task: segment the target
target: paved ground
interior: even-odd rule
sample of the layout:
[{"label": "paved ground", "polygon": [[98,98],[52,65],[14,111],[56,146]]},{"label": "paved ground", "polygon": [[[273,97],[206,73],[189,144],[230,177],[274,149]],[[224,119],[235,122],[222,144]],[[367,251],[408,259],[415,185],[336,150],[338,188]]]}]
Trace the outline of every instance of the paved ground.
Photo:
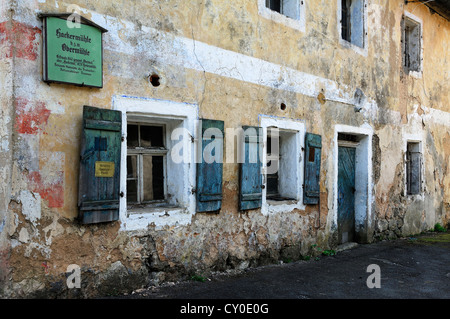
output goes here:
[{"label": "paved ground", "polygon": [[[323,256],[318,260],[302,261],[247,270],[239,274],[215,276],[204,282],[189,281],[171,285],[151,288],[118,298],[147,299],[184,299],[188,300],[203,299],[284,299],[391,299],[450,299],[450,232],[446,233],[430,233],[412,238],[407,238],[367,245],[359,245],[352,249],[339,252],[334,256]],[[378,265],[380,270],[380,288],[369,289],[367,285],[368,277],[375,274],[367,271],[368,266],[373,264]],[[376,283],[371,276],[369,282]]]}]

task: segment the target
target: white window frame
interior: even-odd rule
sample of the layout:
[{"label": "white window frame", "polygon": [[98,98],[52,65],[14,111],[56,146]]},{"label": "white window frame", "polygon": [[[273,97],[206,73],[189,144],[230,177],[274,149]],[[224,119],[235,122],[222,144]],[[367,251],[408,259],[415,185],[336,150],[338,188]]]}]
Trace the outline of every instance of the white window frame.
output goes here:
[{"label": "white window frame", "polygon": [[337,0],[337,19],[338,23],[337,24],[338,30],[339,44],[344,47],[351,49],[357,53],[363,56],[367,57],[368,53],[368,0],[359,0],[363,2],[363,29],[364,27],[363,36],[362,40],[364,44],[362,48],[342,38],[342,20],[341,22],[342,16],[342,0]]},{"label": "white window frame", "polygon": [[[261,212],[265,215],[282,212],[289,212],[295,209],[304,210],[305,206],[303,202],[304,162],[303,155],[303,151],[305,144],[305,123],[302,121],[287,119],[266,115],[260,115],[260,125],[263,130],[263,149],[262,156],[263,178],[262,203]],[[284,131],[295,133],[295,141],[292,146],[294,147],[291,151],[298,165],[292,168],[292,174],[297,194],[295,200],[275,201],[267,200],[267,177],[264,172],[267,166],[267,138],[268,128],[272,127],[276,127]]]},{"label": "white window frame", "polygon": [[[121,150],[120,190],[125,195],[120,198],[119,213],[121,224],[121,230],[130,231],[145,230],[150,226],[154,226],[156,230],[169,226],[189,225],[195,212],[196,202],[195,195],[192,191],[196,184],[196,169],[195,160],[194,143],[190,141],[194,138],[197,131],[198,120],[198,105],[192,104],[161,100],[126,96],[113,96],[113,109],[122,111],[122,135],[124,139]],[[173,177],[173,183],[168,179],[165,186],[176,194],[171,200],[178,204],[174,207],[152,207],[148,209],[140,209],[135,212],[131,211],[127,208],[126,191],[127,169],[127,146],[126,141],[128,117],[132,118],[132,122],[157,123],[167,124],[173,127],[166,130],[165,139],[168,150],[166,157],[166,175],[168,170],[173,169],[177,175]],[[183,150],[187,151],[187,161],[177,164],[172,161],[170,152],[173,146],[179,142],[179,137],[174,135],[174,141],[170,140],[174,127],[184,129],[182,138],[186,146]]]},{"label": "white window frame", "polygon": [[[407,71],[410,76],[417,78],[422,78],[423,70],[423,20],[418,17],[414,15],[407,11],[404,11],[403,17],[404,19],[408,19],[418,24],[420,28],[419,33],[420,48],[419,57],[419,70],[417,71],[411,70],[406,68],[404,64],[405,55],[404,48],[405,43],[401,43],[401,53],[402,57],[401,61],[402,65],[402,68]],[[405,26],[402,22],[402,27],[401,34],[402,40],[404,40],[405,30]]]},{"label": "white window frame", "polygon": [[266,0],[258,0],[258,11],[260,15],[264,18],[275,21],[275,22],[283,24],[289,27],[300,31],[305,33],[305,4],[307,0],[298,0],[299,12],[297,19],[290,18],[280,13],[270,9],[270,8],[266,7]]}]

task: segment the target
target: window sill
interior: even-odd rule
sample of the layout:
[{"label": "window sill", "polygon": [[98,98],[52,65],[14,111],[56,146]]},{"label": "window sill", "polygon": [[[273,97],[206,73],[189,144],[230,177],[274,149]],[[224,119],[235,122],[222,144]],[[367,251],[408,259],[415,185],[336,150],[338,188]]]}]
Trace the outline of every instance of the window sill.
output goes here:
[{"label": "window sill", "polygon": [[161,230],[167,227],[174,227],[188,225],[191,221],[192,216],[185,207],[176,206],[167,204],[163,205],[160,202],[159,205],[146,205],[142,207],[127,208],[127,217],[124,221],[123,229],[128,231],[145,230],[152,228],[156,230]]},{"label": "window sill", "polygon": [[302,204],[302,200],[274,200],[268,199],[264,200],[263,198],[262,212],[264,215],[268,214],[287,213],[291,212],[295,210],[305,210],[305,205]]},{"label": "window sill", "polygon": [[300,202],[298,200],[290,199],[277,200],[271,199],[267,199],[267,204],[270,206],[290,205],[296,205]]},{"label": "window sill", "polygon": [[298,18],[291,18],[283,14],[276,11],[270,9],[265,6],[265,1],[259,0],[259,15],[264,18],[284,25],[290,28],[297,30],[301,32],[305,32],[305,24],[304,9],[302,4]]},{"label": "window sill", "polygon": [[414,78],[421,79],[422,77],[422,71],[416,71],[410,70],[406,70],[405,73],[409,76]]},{"label": "window sill", "polygon": [[425,198],[424,193],[420,193],[418,194],[406,194],[406,197],[408,201],[417,201],[415,200],[423,201]]},{"label": "window sill", "polygon": [[339,42],[340,44],[343,48],[352,50],[358,54],[362,56],[367,57],[368,53],[367,45],[365,45],[362,47],[359,46],[351,42],[341,38],[340,37]]},{"label": "window sill", "polygon": [[163,213],[167,213],[171,211],[175,211],[182,210],[182,208],[178,206],[167,204],[169,203],[163,202],[160,202],[156,203],[142,204],[128,205],[127,210],[128,215],[150,214]]}]

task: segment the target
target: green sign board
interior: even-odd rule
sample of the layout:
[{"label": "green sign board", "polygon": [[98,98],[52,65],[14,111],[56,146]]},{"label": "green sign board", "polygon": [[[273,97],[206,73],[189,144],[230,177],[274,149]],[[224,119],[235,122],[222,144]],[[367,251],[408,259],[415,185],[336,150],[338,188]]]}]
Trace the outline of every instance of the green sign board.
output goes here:
[{"label": "green sign board", "polygon": [[83,86],[97,87],[101,88],[103,85],[103,71],[102,34],[106,30],[83,18],[82,21],[79,16],[77,21],[73,22],[68,18],[63,15],[44,16],[44,81],[49,82],[56,82],[73,84]]}]

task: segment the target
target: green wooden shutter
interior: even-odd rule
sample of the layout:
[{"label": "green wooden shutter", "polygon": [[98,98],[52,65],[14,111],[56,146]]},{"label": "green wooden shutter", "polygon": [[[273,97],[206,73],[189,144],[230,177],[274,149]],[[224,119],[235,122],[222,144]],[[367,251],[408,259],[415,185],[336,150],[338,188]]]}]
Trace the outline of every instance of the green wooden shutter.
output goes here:
[{"label": "green wooden shutter", "polygon": [[[203,212],[216,211],[220,210],[222,201],[222,185],[223,163],[223,150],[224,146],[223,142],[224,130],[224,121],[203,119],[202,120],[201,136],[198,138],[202,140],[201,147],[201,161],[197,165],[197,187],[196,191],[197,201],[197,212]],[[212,146],[213,141],[217,147],[210,153],[219,159],[210,163],[204,156],[205,149]],[[209,128],[220,134],[214,135],[210,137],[206,136],[205,133]],[[209,154],[209,150],[207,149],[206,153]]]},{"label": "green wooden shutter", "polygon": [[[243,156],[243,160],[240,164],[240,187],[239,210],[247,210],[260,208],[262,204],[262,176],[261,172],[262,164],[260,158],[262,150],[262,129],[259,127],[243,126],[244,134]],[[245,134],[246,131],[250,134]]]},{"label": "green wooden shutter", "polygon": [[306,133],[305,142],[305,151],[304,174],[305,181],[304,184],[304,193],[303,200],[304,204],[318,204],[320,195],[320,177],[321,155],[321,151],[322,145],[321,141],[321,137],[322,136],[310,133]]},{"label": "green wooden shutter", "polygon": [[79,208],[79,218],[82,224],[89,224],[114,221],[119,219],[120,166],[121,148],[121,122],[122,116],[120,111],[116,111],[92,107],[88,106],[84,106],[83,115],[83,127],[81,145],[79,188],[78,202]]}]

